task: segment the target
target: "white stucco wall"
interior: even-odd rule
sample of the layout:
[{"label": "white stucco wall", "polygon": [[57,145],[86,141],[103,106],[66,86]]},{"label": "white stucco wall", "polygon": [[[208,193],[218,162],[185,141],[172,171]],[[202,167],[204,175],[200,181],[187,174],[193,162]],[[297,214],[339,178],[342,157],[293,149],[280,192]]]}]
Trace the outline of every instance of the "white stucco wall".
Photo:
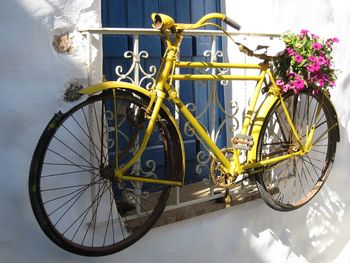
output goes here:
[{"label": "white stucco wall", "polygon": [[[347,128],[350,122],[349,99],[350,53],[347,48],[350,43],[350,6],[346,0],[300,0],[290,1],[264,0],[226,1],[226,14],[241,23],[244,31],[263,32],[280,32],[289,29],[298,30],[304,28],[323,36],[336,36],[342,41],[336,46],[335,57],[337,67],[342,70],[336,87],[332,93],[340,117],[342,142],[338,146],[336,161],[331,175],[325,187],[311,203],[296,211],[288,213],[275,212],[259,200],[247,204],[162,227],[153,230],[133,246],[117,254],[107,257],[92,259],[73,255],[60,249],[45,237],[36,222],[30,208],[27,190],[27,178],[32,153],[42,130],[55,111],[70,106],[62,100],[68,80],[77,79],[86,79],[85,59],[86,55],[82,38],[76,31],[77,27],[98,27],[100,23],[100,0],[13,0],[0,2],[0,92],[0,154],[1,172],[0,195],[0,262],[274,262],[350,262],[350,212],[350,197],[348,173],[350,166],[348,155],[350,134]],[[73,54],[57,54],[51,46],[53,34],[71,32],[78,47]]]},{"label": "white stucco wall", "polygon": [[[61,108],[65,108],[70,105],[63,101],[63,95],[69,82],[73,80],[87,81],[87,74],[85,62],[87,54],[83,37],[77,32],[77,28],[84,27],[100,27],[100,1],[90,0],[12,0],[10,1],[0,1],[0,116],[0,162],[1,166],[0,201],[0,262],[71,262],[71,256],[55,249],[45,237],[40,233],[30,208],[27,187],[27,180],[31,158],[36,142],[51,116]],[[53,37],[67,32],[70,33],[75,47],[72,54],[57,54],[52,45]],[[96,48],[93,56],[96,58]],[[97,71],[95,76],[101,75]],[[53,256],[52,261],[48,258]]]}]

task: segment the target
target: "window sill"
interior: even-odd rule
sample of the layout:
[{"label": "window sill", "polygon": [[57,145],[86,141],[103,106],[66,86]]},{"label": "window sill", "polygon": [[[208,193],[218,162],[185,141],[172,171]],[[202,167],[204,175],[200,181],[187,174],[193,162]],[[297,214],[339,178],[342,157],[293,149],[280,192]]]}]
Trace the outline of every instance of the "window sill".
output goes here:
[{"label": "window sill", "polygon": [[[172,189],[168,202],[168,206],[156,223],[154,227],[156,227],[180,221],[205,214],[224,209],[229,207],[238,205],[260,198],[259,192],[254,183],[246,185],[239,185],[230,190],[232,201],[231,203],[227,205],[224,198],[221,193],[225,193],[225,190],[219,188],[212,190],[214,193],[218,193],[218,198],[212,200],[208,200],[198,203],[190,204],[180,207],[166,210],[168,208],[176,203],[176,188]],[[210,196],[210,192],[211,190],[209,186],[201,182],[187,185],[186,185],[179,189],[181,201],[185,203],[191,200],[205,199],[205,198]]]}]

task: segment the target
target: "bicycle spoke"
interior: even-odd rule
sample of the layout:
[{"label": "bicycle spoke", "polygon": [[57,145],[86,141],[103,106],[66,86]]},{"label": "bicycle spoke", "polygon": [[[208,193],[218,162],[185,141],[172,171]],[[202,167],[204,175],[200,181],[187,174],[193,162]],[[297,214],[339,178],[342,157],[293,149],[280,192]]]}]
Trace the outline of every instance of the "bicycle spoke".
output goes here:
[{"label": "bicycle spoke", "polygon": [[[49,149],[48,150],[48,151],[53,153],[62,158],[74,166],[79,167],[87,167],[86,165],[80,165],[73,163],[73,162],[62,155],[53,150]],[[97,167],[96,167],[92,164],[89,162],[85,160],[83,160],[87,162],[90,166],[88,166],[89,168],[93,168],[97,169]]]},{"label": "bicycle spoke", "polygon": [[309,190],[312,186],[309,182],[308,177],[305,172],[304,165],[305,167],[305,163],[303,162],[303,158],[301,158],[302,160],[302,165],[301,170],[304,175],[304,177],[308,187]]},{"label": "bicycle spoke", "polygon": [[82,171],[89,171],[89,168],[93,169],[97,169],[97,168],[89,166],[78,164],[80,165],[75,164],[71,162],[70,164],[68,163],[57,163],[47,162],[43,162],[43,165],[46,166],[46,165],[49,166],[67,166],[71,167],[70,166],[82,168]]},{"label": "bicycle spoke", "polygon": [[42,178],[46,178],[59,176],[66,175],[78,174],[86,172],[91,173],[94,171],[100,170],[96,168],[93,169],[85,169],[77,171],[66,172],[58,173],[49,174],[42,176]]},{"label": "bicycle spoke", "polygon": [[85,135],[88,139],[92,146],[95,153],[93,154],[96,156],[98,156],[96,150],[99,151],[99,148],[95,143],[92,136],[91,135],[89,129],[90,129],[86,119],[86,117],[85,113],[82,108],[82,110],[84,113],[85,122],[88,130],[88,132],[86,132],[84,128],[83,128],[79,122],[74,116],[74,115],[71,116],[80,129]]},{"label": "bicycle spoke", "polygon": [[[278,180],[277,182],[281,181],[281,179],[280,175],[284,172],[285,172],[285,167],[288,167],[289,165],[289,161],[286,161],[284,165],[278,174],[274,176],[276,178],[269,184],[275,184],[275,182],[277,180]],[[277,186],[279,184],[277,183],[276,183]],[[281,168],[281,167],[282,166],[278,167]]]},{"label": "bicycle spoke", "polygon": [[80,192],[85,188],[81,188],[77,189],[67,194],[61,195],[61,196],[50,199],[44,202],[44,204],[47,204],[51,202],[56,201],[63,198],[67,197],[78,192]]},{"label": "bicycle spoke", "polygon": [[309,159],[304,161],[311,165],[314,170],[315,173],[317,174],[316,168],[317,169],[320,171],[322,171],[322,169],[315,165],[312,161],[309,156],[306,156],[307,159]]},{"label": "bicycle spoke", "polygon": [[[56,212],[71,201],[77,197],[78,197],[73,203],[72,205],[74,205],[76,201],[80,198],[89,187],[91,185],[85,185],[85,186],[80,188],[78,193],[64,203],[58,207],[53,211],[50,214],[49,212],[49,216],[50,216]],[[63,217],[68,211],[71,207],[69,207],[62,216]],[[64,188],[67,189],[69,188]],[[57,221],[56,224],[58,223]],[[75,190],[74,192],[76,192]]]},{"label": "bicycle spoke", "polygon": [[[82,113],[83,112],[86,128],[87,126],[88,135],[87,135],[90,140],[90,141],[93,145],[94,146],[93,149],[95,153],[95,156],[98,156],[97,152],[95,151],[99,149],[99,148],[94,142],[92,135],[90,122],[88,121],[84,108],[81,109]],[[91,115],[90,113],[89,116]],[[96,119],[95,121],[97,121]],[[88,109],[89,111],[89,108]]]},{"label": "bicycle spoke", "polygon": [[277,123],[279,124],[280,130],[281,133],[284,141],[289,141],[286,134],[285,135],[285,130],[288,131],[287,126],[284,121],[280,118],[278,114],[276,114]]},{"label": "bicycle spoke", "polygon": [[74,240],[78,232],[78,231],[81,227],[85,221],[85,220],[89,213],[92,207],[95,205],[98,194],[92,199],[92,201],[91,205],[86,208],[72,224],[62,233],[64,234],[71,229],[80,218],[83,217],[80,222],[80,223],[77,228],[71,240]]},{"label": "bicycle spoke", "polygon": [[[109,200],[110,204],[108,217],[107,224],[103,241],[103,245],[105,245],[106,240],[107,236],[109,223],[111,222],[111,227],[112,229],[111,234],[112,232],[113,244],[115,241],[114,225],[113,218],[114,218],[113,213],[113,207],[114,201],[113,196],[111,192],[111,186],[110,184],[108,188],[109,196]],[[124,234],[122,233],[123,234],[123,238],[125,238]],[[123,233],[122,227],[121,230]]]},{"label": "bicycle spoke", "polygon": [[[90,186],[99,182],[93,182],[95,183],[84,184],[74,185],[66,186],[51,188],[41,190],[41,192],[53,191],[58,190],[69,189],[73,188],[82,187]],[[103,179],[98,179],[101,180],[105,180]]]},{"label": "bicycle spoke", "polygon": [[326,130],[318,137],[317,138],[313,143],[313,144],[317,144],[322,138],[324,139],[326,139],[322,137],[325,136],[327,134],[338,125],[336,124],[333,125],[333,126]]},{"label": "bicycle spoke", "polygon": [[83,148],[87,150],[87,151],[90,155],[91,156],[95,157],[96,160],[100,160],[97,158],[99,157],[95,155],[96,153],[96,152],[94,153],[86,146],[69,130],[63,125],[62,124],[63,129],[64,127],[68,133],[80,144]]},{"label": "bicycle spoke", "polygon": [[[80,198],[83,195],[87,188],[82,188],[84,189],[81,189],[80,193],[77,194],[60,206],[55,210],[50,213],[49,216],[56,212],[71,201],[75,198],[77,198],[74,201],[68,208],[54,224],[56,226],[68,212]],[[65,233],[64,231],[63,235]]]},{"label": "bicycle spoke", "polygon": [[[97,210],[101,200],[102,195],[104,194],[107,189],[106,189],[101,190],[101,186],[99,184],[99,188],[98,193],[95,199],[92,203],[90,207],[91,209],[92,207],[93,213],[92,218],[86,230],[85,234],[81,243],[83,245],[88,232],[93,223],[92,243],[91,246],[93,246],[93,243],[94,239],[96,222]],[[103,187],[105,188],[105,186]]]},{"label": "bicycle spoke", "polygon": [[[303,176],[302,175],[302,168],[300,171],[300,174],[298,170],[297,171],[297,175],[300,186],[300,196],[302,196],[301,191],[304,193],[305,196],[307,192],[305,191],[302,180]],[[302,159],[300,158],[298,158],[298,162],[302,163]],[[296,186],[292,189],[294,189],[295,192],[296,190]]]}]

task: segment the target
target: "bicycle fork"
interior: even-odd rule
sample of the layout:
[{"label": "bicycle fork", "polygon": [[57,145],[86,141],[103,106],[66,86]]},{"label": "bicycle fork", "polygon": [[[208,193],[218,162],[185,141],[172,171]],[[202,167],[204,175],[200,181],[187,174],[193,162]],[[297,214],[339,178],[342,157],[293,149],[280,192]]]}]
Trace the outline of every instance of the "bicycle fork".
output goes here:
[{"label": "bicycle fork", "polygon": [[146,129],[143,139],[133,157],[124,165],[120,168],[116,163],[115,176],[119,181],[128,180],[137,182],[150,183],[159,183],[167,185],[181,185],[181,182],[178,182],[169,180],[143,177],[130,175],[126,175],[126,172],[138,161],[145,150],[147,146],[149,140],[155,127],[159,112],[164,98],[158,96],[155,102],[154,107],[152,113],[149,117],[149,122]]},{"label": "bicycle fork", "polygon": [[315,112],[314,118],[311,127],[310,127],[308,122],[305,133],[305,143],[303,144],[297,132],[288,110],[284,102],[281,93],[280,96],[281,105],[286,116],[288,122],[290,126],[295,139],[297,144],[298,144],[300,150],[298,151],[300,155],[304,155],[311,151],[312,146],[312,142],[314,135],[315,131],[317,122],[322,108],[322,101],[318,104],[316,109]]},{"label": "bicycle fork", "polygon": [[[169,49],[165,55],[165,59],[163,62],[163,68],[161,72],[158,77],[156,85],[153,89],[151,99],[148,107],[146,110],[146,116],[149,120],[144,136],[141,143],[138,148],[134,155],[126,164],[121,167],[118,167],[118,159],[116,156],[116,164],[115,175],[118,180],[129,180],[138,182],[155,183],[159,183],[169,185],[181,185],[181,182],[177,182],[169,180],[142,177],[125,175],[126,172],[138,161],[145,150],[155,127],[156,122],[159,117],[159,113],[166,95],[164,91],[164,87],[166,84],[166,80],[170,72],[174,65],[174,60],[176,57],[177,52],[176,49]],[[116,101],[116,98],[113,99]]]}]

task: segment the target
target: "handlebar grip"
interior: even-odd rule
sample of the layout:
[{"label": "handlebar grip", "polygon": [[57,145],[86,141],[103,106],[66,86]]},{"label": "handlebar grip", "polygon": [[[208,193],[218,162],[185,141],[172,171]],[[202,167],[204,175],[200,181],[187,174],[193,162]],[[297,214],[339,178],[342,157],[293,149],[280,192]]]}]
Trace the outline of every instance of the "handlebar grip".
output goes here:
[{"label": "handlebar grip", "polygon": [[241,27],[239,24],[230,18],[226,16],[223,20],[225,23],[239,31]]}]

